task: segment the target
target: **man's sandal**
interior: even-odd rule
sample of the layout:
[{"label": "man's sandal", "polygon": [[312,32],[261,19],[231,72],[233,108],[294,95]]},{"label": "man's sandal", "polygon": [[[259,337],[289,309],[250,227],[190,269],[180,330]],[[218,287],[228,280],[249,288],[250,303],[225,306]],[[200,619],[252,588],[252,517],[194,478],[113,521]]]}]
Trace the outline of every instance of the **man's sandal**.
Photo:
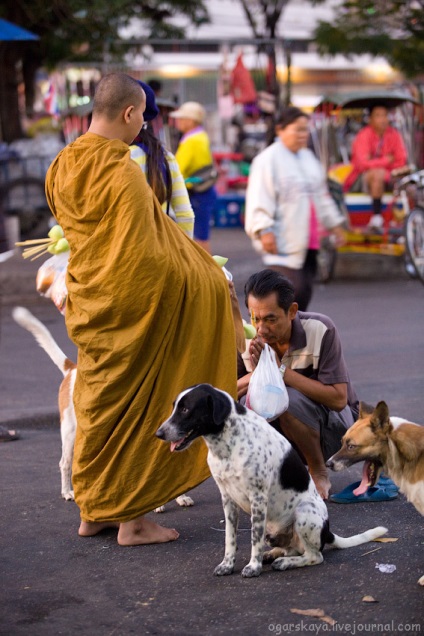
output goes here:
[{"label": "man's sandal", "polygon": [[356,496],[353,492],[360,484],[360,482],[355,482],[349,485],[340,492],[332,495],[329,498],[331,502],[346,504],[368,502],[381,502],[393,500],[397,497],[399,489],[391,479],[383,475],[379,479],[375,486],[368,488],[367,491],[360,495]]}]

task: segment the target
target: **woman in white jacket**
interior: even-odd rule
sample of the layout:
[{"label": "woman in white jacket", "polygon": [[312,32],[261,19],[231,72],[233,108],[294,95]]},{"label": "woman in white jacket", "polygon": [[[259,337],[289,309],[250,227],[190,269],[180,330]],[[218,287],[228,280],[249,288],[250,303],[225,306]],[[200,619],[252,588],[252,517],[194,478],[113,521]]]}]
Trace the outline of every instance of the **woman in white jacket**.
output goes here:
[{"label": "woman in white jacket", "polygon": [[256,250],[262,253],[264,266],[279,272],[291,280],[295,288],[295,296],[301,311],[305,311],[310,301],[316,273],[321,227],[334,234],[337,246],[345,242],[342,226],[345,220],[328,191],[324,170],[314,154],[306,147],[309,133],[308,116],[296,107],[289,107],[282,111],[276,125],[277,140],[254,158],[251,167],[246,196],[245,231],[252,240]]}]

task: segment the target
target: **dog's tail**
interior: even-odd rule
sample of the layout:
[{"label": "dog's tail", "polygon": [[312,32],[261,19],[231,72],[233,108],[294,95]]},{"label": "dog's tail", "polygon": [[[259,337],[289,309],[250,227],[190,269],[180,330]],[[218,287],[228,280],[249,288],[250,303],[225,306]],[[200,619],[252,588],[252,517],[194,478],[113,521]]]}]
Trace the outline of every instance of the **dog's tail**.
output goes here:
[{"label": "dog's tail", "polygon": [[379,526],[361,533],[345,538],[339,536],[333,533],[329,532],[329,537],[324,541],[330,544],[333,548],[342,549],[357,546],[376,539],[383,535],[388,531],[387,528]]},{"label": "dog's tail", "polygon": [[12,312],[13,319],[21,326],[32,333],[38,343],[46,352],[63,374],[65,376],[71,369],[75,367],[75,363],[68,359],[64,352],[60,348],[49,331],[33,314],[23,307],[15,307]]}]

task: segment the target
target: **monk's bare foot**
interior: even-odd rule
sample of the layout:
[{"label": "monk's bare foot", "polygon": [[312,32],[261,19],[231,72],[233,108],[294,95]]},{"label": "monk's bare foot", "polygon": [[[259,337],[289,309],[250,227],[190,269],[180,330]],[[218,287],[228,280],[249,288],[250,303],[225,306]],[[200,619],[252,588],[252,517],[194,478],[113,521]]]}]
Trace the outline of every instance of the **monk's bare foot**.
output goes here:
[{"label": "monk's bare foot", "polygon": [[119,522],[89,522],[81,521],[80,527],[78,532],[79,536],[86,537],[94,536],[103,530],[107,528],[119,528],[120,525]]},{"label": "monk's bare foot", "polygon": [[317,490],[319,494],[324,500],[328,500],[329,492],[331,487],[331,483],[328,477],[326,469],[322,471],[318,471],[310,472],[311,477],[315,484]]},{"label": "monk's bare foot", "polygon": [[179,533],[174,529],[164,527],[142,516],[132,521],[120,524],[118,535],[118,544],[122,546],[127,546],[151,544],[169,542],[178,539]]}]

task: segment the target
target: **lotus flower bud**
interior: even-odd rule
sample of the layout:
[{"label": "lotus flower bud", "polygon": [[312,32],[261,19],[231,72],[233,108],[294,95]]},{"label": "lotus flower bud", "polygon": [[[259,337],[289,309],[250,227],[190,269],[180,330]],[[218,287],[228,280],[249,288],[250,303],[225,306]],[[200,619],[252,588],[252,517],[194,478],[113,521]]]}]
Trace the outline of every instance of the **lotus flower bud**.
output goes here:
[{"label": "lotus flower bud", "polygon": [[63,230],[60,225],[55,225],[49,230],[48,235],[50,239],[57,241],[63,238],[64,234]]},{"label": "lotus flower bud", "polygon": [[215,255],[212,257],[219,266],[222,267],[228,262],[228,258],[227,258],[221,256]]}]

